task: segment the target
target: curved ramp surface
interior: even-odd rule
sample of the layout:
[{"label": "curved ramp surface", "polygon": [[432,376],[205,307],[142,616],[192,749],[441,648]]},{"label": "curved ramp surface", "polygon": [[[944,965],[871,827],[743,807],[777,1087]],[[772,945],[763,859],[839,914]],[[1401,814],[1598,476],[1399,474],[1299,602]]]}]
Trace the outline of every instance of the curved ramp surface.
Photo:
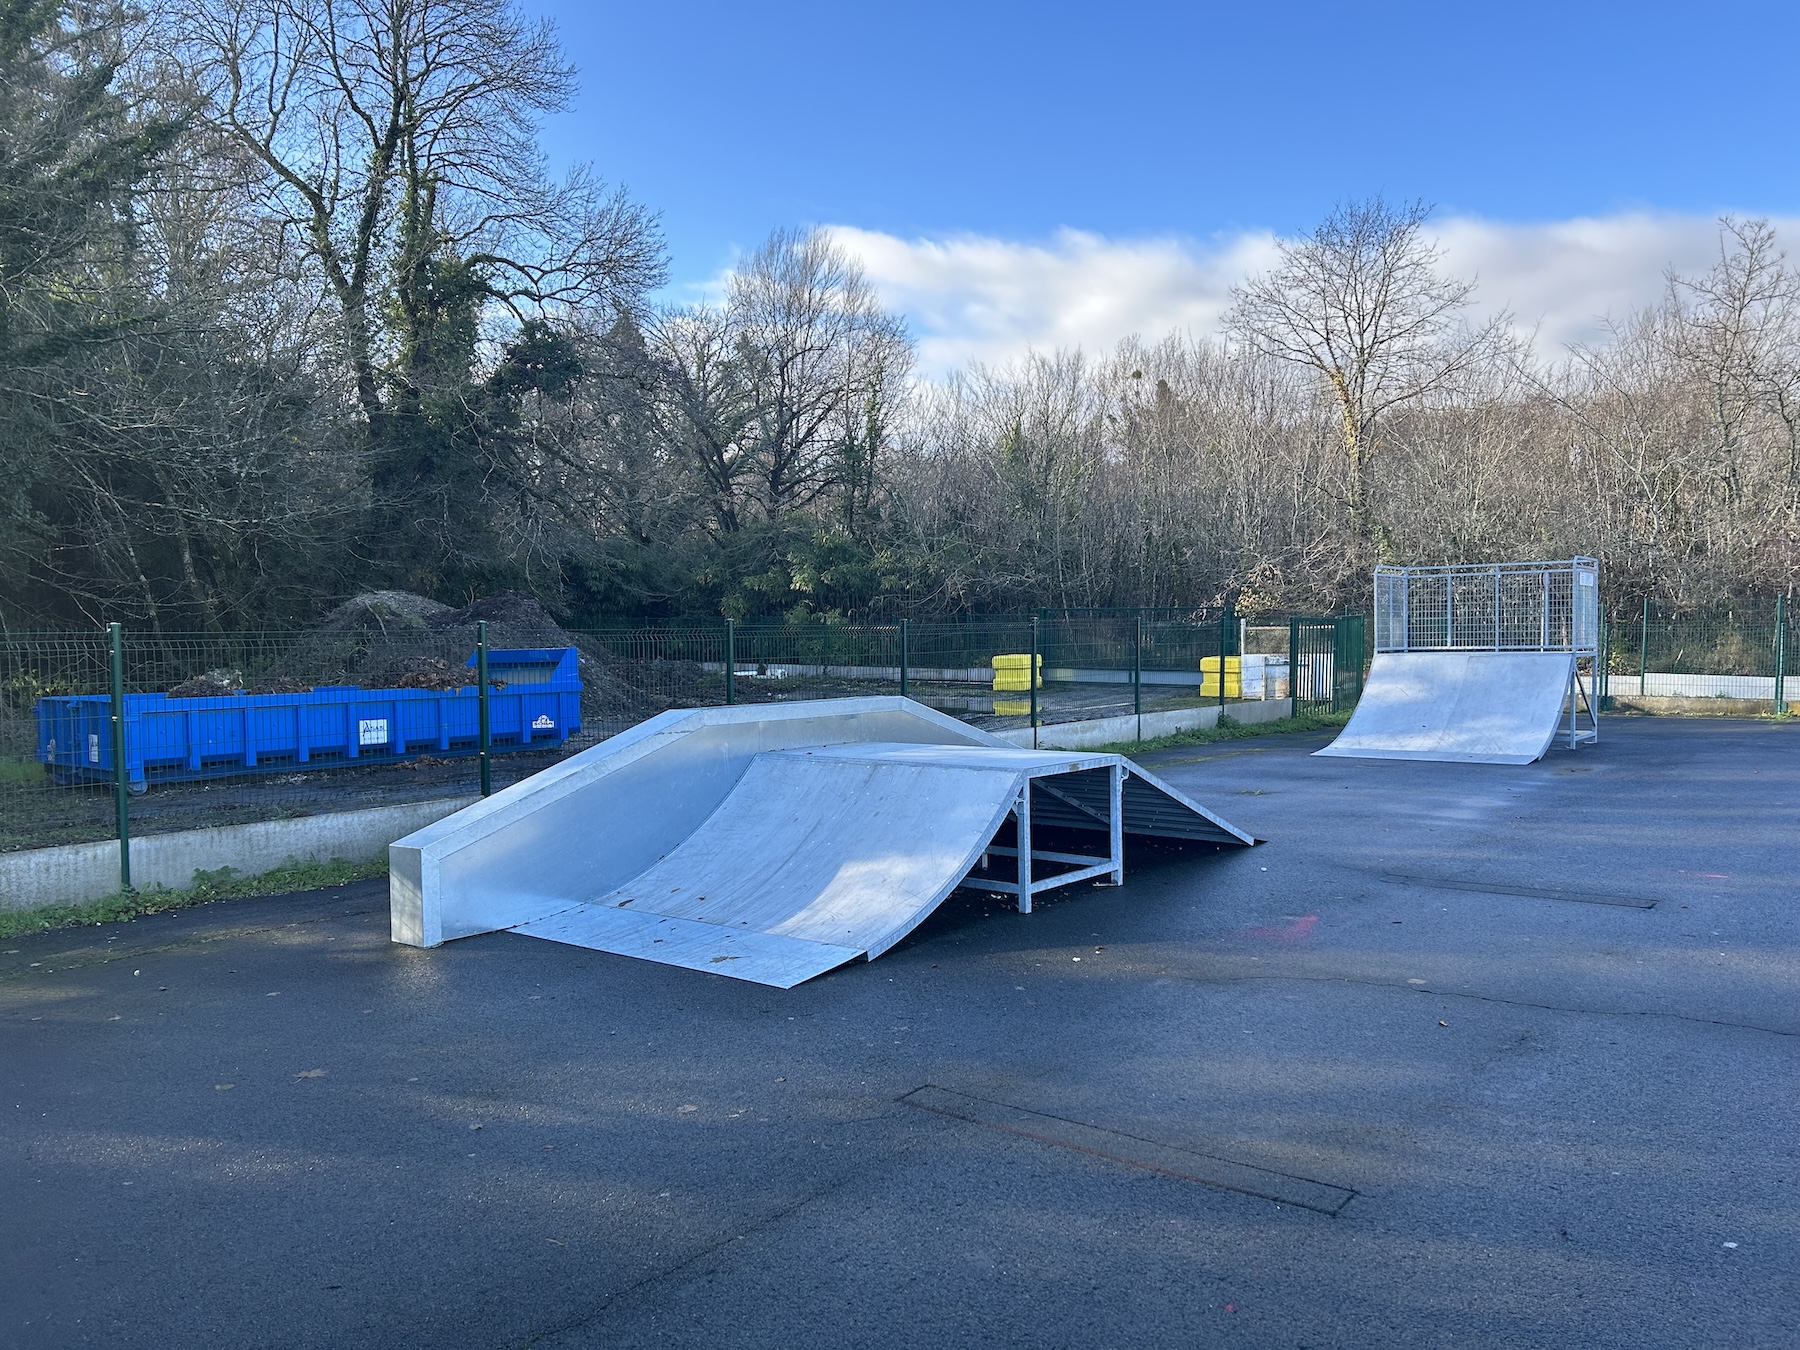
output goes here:
[{"label": "curved ramp surface", "polygon": [[[1012,893],[1027,912],[1036,893],[1085,879],[1123,880],[1123,835],[1142,834],[1247,846],[1255,841],[1117,755],[1021,750],[901,699],[875,699],[666,715],[657,752],[643,752],[657,738],[627,733],[561,765],[595,757],[579,774],[590,828],[552,856],[539,855],[532,813],[493,808],[505,793],[406,838],[391,849],[395,940],[444,933],[446,913],[466,932],[499,929],[787,988],[858,957],[874,958],[905,936],[961,884]],[[1086,832],[1096,843],[1073,855],[1032,848],[1031,821]],[[640,831],[674,815],[680,832],[649,853],[620,830]],[[608,810],[628,797],[652,813],[635,817]],[[717,790],[696,810],[697,777]],[[569,853],[589,855],[590,869],[570,869]],[[858,730],[881,733],[881,740],[849,740]],[[916,733],[916,739],[890,739],[896,728]],[[612,760],[617,773],[594,772]],[[660,774],[644,766],[665,759]]]},{"label": "curved ramp surface", "polygon": [[1333,744],[1314,753],[1327,756],[1514,764],[1527,764],[1544,756],[1562,726],[1574,670],[1574,657],[1566,652],[1445,651],[1376,654],[1362,695],[1347,726]]}]

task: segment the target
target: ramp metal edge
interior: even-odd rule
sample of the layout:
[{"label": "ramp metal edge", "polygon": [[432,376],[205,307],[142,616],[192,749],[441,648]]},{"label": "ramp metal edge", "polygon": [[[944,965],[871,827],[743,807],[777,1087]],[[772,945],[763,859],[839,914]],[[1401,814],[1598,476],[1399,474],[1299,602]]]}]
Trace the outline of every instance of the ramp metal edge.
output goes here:
[{"label": "ramp metal edge", "polygon": [[760,931],[735,930],[716,924],[609,906],[578,904],[512,927],[509,931],[588,949],[680,967],[786,989],[865,955],[865,951]]},{"label": "ramp metal edge", "polygon": [[1456,763],[1480,763],[1504,765],[1527,765],[1543,758],[1550,748],[1547,744],[1544,750],[1535,755],[1509,755],[1454,752],[1367,749],[1326,747],[1313,752],[1315,756],[1326,757]]}]

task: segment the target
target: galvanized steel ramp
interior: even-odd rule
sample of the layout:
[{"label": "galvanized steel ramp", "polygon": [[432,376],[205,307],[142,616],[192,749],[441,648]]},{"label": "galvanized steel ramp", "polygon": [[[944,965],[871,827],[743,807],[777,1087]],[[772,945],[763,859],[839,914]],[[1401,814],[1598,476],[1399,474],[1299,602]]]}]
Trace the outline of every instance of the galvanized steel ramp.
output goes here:
[{"label": "galvanized steel ramp", "polygon": [[[1021,750],[905,699],[864,699],[667,714],[393,845],[394,938],[422,945],[496,928],[787,988],[856,958],[878,956],[906,935],[961,884],[1013,894],[1024,911],[1043,890],[1084,880],[1123,880],[1123,836],[1137,834],[1246,845],[1254,840],[1117,755]],[[1099,836],[1080,853],[1049,852],[1032,844],[1033,822]],[[584,825],[546,854],[545,815]],[[559,774],[571,784],[562,792],[537,780]]]},{"label": "galvanized steel ramp", "polygon": [[1378,653],[1350,721],[1333,744],[1314,753],[1325,756],[1513,764],[1527,764],[1542,757],[1562,729],[1570,699],[1575,696],[1575,657],[1569,652],[1415,651]]}]

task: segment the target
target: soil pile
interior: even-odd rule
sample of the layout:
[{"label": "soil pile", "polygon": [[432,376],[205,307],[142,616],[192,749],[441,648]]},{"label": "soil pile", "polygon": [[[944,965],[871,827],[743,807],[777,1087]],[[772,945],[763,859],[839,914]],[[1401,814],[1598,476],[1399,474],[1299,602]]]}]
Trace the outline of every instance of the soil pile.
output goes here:
[{"label": "soil pile", "polygon": [[374,641],[390,641],[409,635],[429,632],[432,619],[456,612],[451,607],[423,596],[401,591],[365,592],[342,603],[323,617],[311,630],[317,635],[344,635]]},{"label": "soil pile", "polygon": [[[440,657],[414,654],[400,658],[380,673],[368,687],[453,691],[476,684],[475,671],[466,664],[456,664]],[[505,680],[490,679],[490,687],[496,689],[505,688]]]},{"label": "soil pile", "polygon": [[529,595],[515,591],[502,591],[480,599],[459,610],[446,610],[427,619],[427,626],[436,633],[465,633],[472,649],[475,639],[477,622],[487,621],[490,647],[563,647],[579,645],[576,638],[561,627],[541,602]]},{"label": "soil pile", "polygon": [[381,591],[362,594],[336,607],[296,644],[288,664],[317,683],[354,684],[367,688],[460,689],[475,682],[467,663],[477,646],[477,623],[487,622],[489,650],[577,648],[584,724],[606,735],[668,708],[698,701],[683,691],[703,679],[699,667],[690,663],[619,661],[601,640],[564,629],[539,599],[519,591],[498,591],[459,609],[404,591]]},{"label": "soil pile", "polygon": [[[695,661],[662,659],[654,642],[640,655],[636,642],[615,652],[601,635],[570,633],[537,598],[518,591],[499,591],[459,609],[403,590],[364,592],[334,608],[249,678],[238,668],[213,669],[184,681],[167,691],[174,697],[217,697],[238,694],[304,693],[325,685],[452,692],[475,684],[470,659],[477,647],[477,624],[486,622],[490,650],[576,648],[582,688],[583,741],[608,735],[667,709],[717,702],[723,683],[717,671],[709,674]],[[493,688],[505,688],[504,680],[493,680]]]}]

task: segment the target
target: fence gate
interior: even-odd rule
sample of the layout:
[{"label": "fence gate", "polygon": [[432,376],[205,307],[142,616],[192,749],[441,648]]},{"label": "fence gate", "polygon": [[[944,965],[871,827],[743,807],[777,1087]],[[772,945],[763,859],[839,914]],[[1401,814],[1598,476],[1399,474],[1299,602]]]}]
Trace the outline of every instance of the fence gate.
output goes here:
[{"label": "fence gate", "polygon": [[1353,709],[1361,693],[1364,661],[1364,618],[1359,614],[1328,616],[1294,616],[1289,622],[1290,681],[1295,714],[1307,709],[1335,712]]}]

